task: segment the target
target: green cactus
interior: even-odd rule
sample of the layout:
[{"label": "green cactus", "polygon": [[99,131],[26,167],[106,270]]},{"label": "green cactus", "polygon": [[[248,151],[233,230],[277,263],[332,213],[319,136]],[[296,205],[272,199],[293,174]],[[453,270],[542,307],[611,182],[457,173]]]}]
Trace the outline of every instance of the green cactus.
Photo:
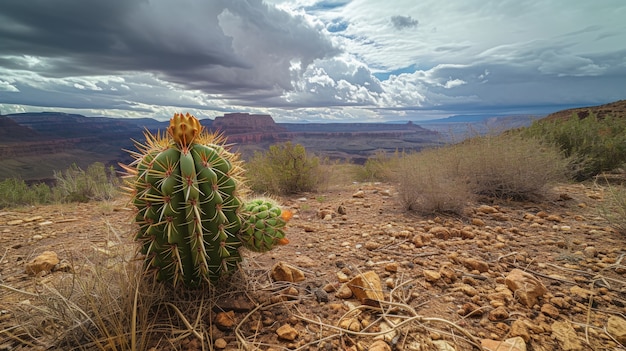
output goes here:
[{"label": "green cactus", "polygon": [[[167,135],[153,135],[146,132],[146,145],[138,145],[139,151],[132,153],[136,161],[125,167],[132,203],[138,209],[135,220],[140,226],[135,238],[140,244],[140,251],[145,257],[146,270],[155,274],[158,281],[170,282],[175,286],[181,283],[188,287],[197,287],[206,282],[213,283],[222,277],[236,270],[241,259],[238,249],[243,245],[240,236],[242,225],[240,190],[242,182],[242,169],[237,155],[229,152],[224,146],[225,139],[219,135],[206,132],[195,117],[189,115],[176,114],[171,120]],[[285,237],[281,227],[273,231]],[[263,252],[274,246],[264,245]]]},{"label": "green cactus", "polygon": [[291,212],[286,210],[282,210],[274,200],[263,198],[257,198],[245,204],[243,212],[245,220],[243,226],[240,237],[245,247],[251,250],[259,252],[269,251],[277,245],[283,245],[289,243],[285,237],[284,228],[287,222],[291,217]]}]

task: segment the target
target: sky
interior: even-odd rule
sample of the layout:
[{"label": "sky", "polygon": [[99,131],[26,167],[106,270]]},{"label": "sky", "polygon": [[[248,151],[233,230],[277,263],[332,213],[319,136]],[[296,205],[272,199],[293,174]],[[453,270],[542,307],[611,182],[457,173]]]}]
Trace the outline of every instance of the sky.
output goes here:
[{"label": "sky", "polygon": [[169,118],[176,112],[189,112],[201,118],[212,118],[231,112],[271,114],[277,122],[377,122],[439,118],[462,114],[544,114],[568,107],[598,105],[626,98],[626,0],[613,0],[201,0],[1,0],[0,5],[0,113],[58,111],[92,116]]}]

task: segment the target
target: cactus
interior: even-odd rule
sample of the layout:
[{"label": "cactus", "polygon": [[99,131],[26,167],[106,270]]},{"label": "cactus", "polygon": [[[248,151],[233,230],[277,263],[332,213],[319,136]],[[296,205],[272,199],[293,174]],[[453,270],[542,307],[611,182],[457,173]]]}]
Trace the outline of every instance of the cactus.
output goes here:
[{"label": "cactus", "polygon": [[288,243],[283,229],[288,221],[291,217],[291,212],[286,210],[282,210],[274,200],[263,198],[257,198],[245,204],[243,213],[245,219],[240,236],[244,246],[252,251],[263,252],[268,251],[277,245],[283,245]]},{"label": "cactus", "polygon": [[[206,282],[213,283],[237,269],[241,257],[238,250],[242,245],[240,237],[242,226],[242,202],[240,198],[243,170],[237,156],[226,149],[224,136],[206,131],[194,116],[187,114],[174,114],[166,134],[153,134],[146,132],[146,144],[138,144],[139,152],[131,152],[136,161],[125,167],[132,203],[137,209],[135,220],[139,227],[134,239],[140,243],[140,252],[144,255],[147,272],[153,272],[159,281],[170,282],[175,286],[181,283],[187,287],[197,287]],[[283,227],[286,221],[276,222],[275,228],[266,235],[279,235],[276,243],[267,241],[255,251],[266,251],[284,237]],[[274,203],[273,211],[281,212]],[[245,245],[254,250],[257,246]]]}]

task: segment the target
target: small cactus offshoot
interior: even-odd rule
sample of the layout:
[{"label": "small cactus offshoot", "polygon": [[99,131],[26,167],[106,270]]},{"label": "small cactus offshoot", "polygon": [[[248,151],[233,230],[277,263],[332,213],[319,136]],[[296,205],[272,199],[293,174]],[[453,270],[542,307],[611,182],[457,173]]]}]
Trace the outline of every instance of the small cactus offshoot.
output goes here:
[{"label": "small cactus offshoot", "polygon": [[[146,143],[138,145],[139,152],[131,152],[136,161],[125,167],[132,203],[137,209],[135,220],[139,227],[134,239],[140,243],[140,252],[145,256],[146,270],[156,275],[157,280],[169,282],[175,286],[181,283],[188,287],[197,287],[206,282],[213,283],[237,269],[241,258],[238,249],[243,245],[254,251],[266,251],[278,244],[286,243],[284,232],[285,220],[280,218],[282,211],[275,202],[260,206],[247,206],[244,212],[241,197],[243,178],[243,170],[237,155],[230,152],[225,144],[225,138],[218,134],[207,132],[195,117],[188,114],[174,114],[166,135],[145,133]],[[251,240],[248,234],[252,220],[266,226],[251,233],[255,239]],[[257,199],[250,204],[258,204]],[[256,242],[258,236],[262,242]]]}]

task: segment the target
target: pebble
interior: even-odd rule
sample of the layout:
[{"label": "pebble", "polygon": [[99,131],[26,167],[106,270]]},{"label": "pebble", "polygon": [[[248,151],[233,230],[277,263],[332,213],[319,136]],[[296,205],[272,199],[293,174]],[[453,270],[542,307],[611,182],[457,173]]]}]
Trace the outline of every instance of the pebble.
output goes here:
[{"label": "pebble", "polygon": [[280,339],[291,341],[295,340],[296,339],[298,335],[298,331],[288,324],[284,324],[276,330],[276,333]]}]

